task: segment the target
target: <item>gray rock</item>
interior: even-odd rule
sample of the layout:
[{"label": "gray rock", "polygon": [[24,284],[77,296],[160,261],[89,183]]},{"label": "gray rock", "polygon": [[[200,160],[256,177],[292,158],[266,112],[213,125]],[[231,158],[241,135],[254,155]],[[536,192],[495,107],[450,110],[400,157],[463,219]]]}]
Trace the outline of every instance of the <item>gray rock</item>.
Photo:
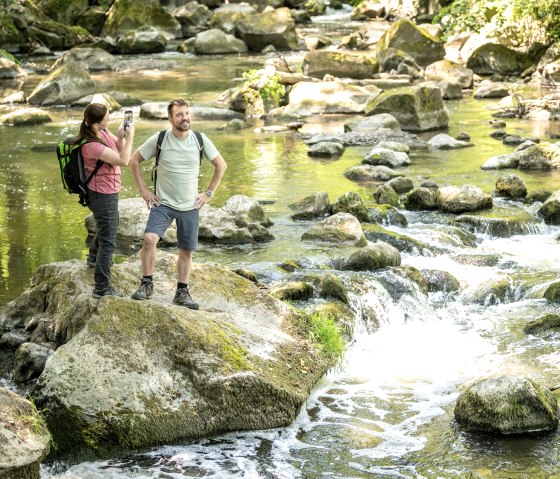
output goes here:
[{"label": "gray rock", "polygon": [[496,182],[496,196],[501,196],[512,199],[524,199],[527,195],[527,188],[522,178],[516,175],[508,174],[499,177]]},{"label": "gray rock", "polygon": [[156,53],[163,52],[167,44],[167,38],[163,33],[156,29],[148,28],[150,29],[135,31],[130,31],[119,37],[117,41],[117,48],[119,53],[128,54],[151,53]]},{"label": "gray rock", "polygon": [[465,141],[461,141],[454,138],[444,133],[440,133],[431,138],[428,142],[432,148],[445,150],[456,149],[474,146],[472,143]]},{"label": "gray rock", "polygon": [[95,87],[95,81],[90,77],[86,64],[79,62],[69,62],[52,72],[43,80],[38,84],[28,98],[29,103],[35,105],[57,105],[55,104],[67,105],[84,96],[94,93]]},{"label": "gray rock", "polygon": [[486,43],[473,51],[467,61],[466,67],[472,69],[475,74],[482,75],[491,75],[497,73],[505,75],[520,75],[531,65],[532,61],[529,56],[525,53],[510,49],[504,45],[492,43]]},{"label": "gray rock", "polygon": [[550,195],[550,196],[538,210],[538,214],[542,217],[547,224],[560,225],[560,189]]},{"label": "gray rock", "polygon": [[463,96],[461,87],[459,83],[452,81],[445,81],[426,81],[418,84],[422,86],[433,87],[439,88],[443,99],[448,100],[455,99],[459,99]]},{"label": "gray rock", "polygon": [[361,166],[356,166],[349,169],[344,173],[344,176],[351,180],[362,181],[387,181],[395,177],[404,176],[402,173],[399,173],[388,167],[384,166],[360,165]]},{"label": "gray rock", "polygon": [[36,108],[26,108],[18,110],[0,116],[0,124],[12,126],[32,126],[51,122],[52,120],[47,112]]},{"label": "gray rock", "polygon": [[294,85],[290,91],[288,105],[279,111],[284,116],[304,117],[318,114],[341,113],[363,113],[366,102],[372,97],[372,93],[361,87],[347,84],[339,81],[315,82],[301,81]]},{"label": "gray rock", "polygon": [[345,131],[367,131],[383,129],[391,129],[400,130],[400,124],[390,113],[384,113],[383,114],[373,115],[344,125]]},{"label": "gray rock", "polygon": [[399,199],[397,194],[393,188],[386,183],[377,187],[373,195],[374,198],[378,204],[386,204],[397,207],[399,206]]},{"label": "gray rock", "polygon": [[5,58],[0,57],[0,79],[12,79],[16,78],[25,77],[26,75],[25,71],[17,64]]},{"label": "gray rock", "polygon": [[390,180],[385,184],[390,187],[398,194],[402,194],[407,193],[413,189],[414,187],[412,179],[404,177],[398,177]]},{"label": "gray rock", "polygon": [[31,334],[23,329],[15,329],[0,336],[0,349],[11,349],[15,350],[21,345],[29,341]]},{"label": "gray rock", "polygon": [[18,91],[4,97],[0,103],[5,104],[18,104],[27,103],[27,98],[24,92],[22,91]]},{"label": "gray rock", "polygon": [[288,205],[290,209],[295,212],[291,216],[292,219],[297,220],[306,220],[330,215],[330,209],[331,207],[329,198],[327,192],[319,192],[312,195],[308,196],[301,200]]},{"label": "gray rock", "polygon": [[490,83],[482,84],[474,91],[474,98],[480,99],[489,98],[501,98],[505,97],[509,95],[510,85],[501,83]]},{"label": "gray rock", "polygon": [[473,72],[470,68],[466,68],[457,63],[445,59],[433,63],[425,67],[425,77],[427,80],[440,81],[454,81],[459,84],[461,88],[466,89],[472,88],[473,82]]},{"label": "gray rock", "polygon": [[240,53],[244,53],[249,50],[243,41],[218,29],[211,29],[197,34],[194,43],[194,52],[198,54],[217,54]]},{"label": "gray rock", "polygon": [[403,130],[412,131],[424,131],[443,128],[448,125],[449,118],[439,88],[422,86],[416,87],[400,88],[384,92],[374,99],[366,104],[365,111],[367,116],[383,113],[390,113],[397,119]]},{"label": "gray rock", "polygon": [[307,53],[304,58],[302,67],[304,75],[322,79],[326,75],[331,75],[335,77],[344,78],[367,79],[372,78],[374,74],[378,72],[379,65],[375,57],[369,52],[357,52],[337,50],[315,50]]},{"label": "gray rock", "polygon": [[33,404],[29,401],[4,388],[0,388],[0,455],[1,459],[0,466],[0,476],[4,478],[16,479],[25,478],[40,478],[40,464],[50,451],[51,438],[42,418]]},{"label": "gray rock", "polygon": [[279,8],[274,10],[252,15],[242,15],[235,23],[236,36],[242,40],[250,50],[260,52],[266,47],[270,45],[274,46],[276,50],[295,50],[299,49],[299,39],[295,27],[295,23],[289,9],[285,8]]},{"label": "gray rock", "polygon": [[480,380],[468,388],[458,397],[454,411],[455,417],[461,426],[470,431],[482,431],[507,435],[532,433],[556,430],[558,424],[557,407],[557,401],[547,388],[533,380],[522,376],[500,376]]},{"label": "gray rock", "polygon": [[431,269],[422,269],[421,273],[427,283],[428,292],[435,292],[452,293],[460,291],[461,287],[459,281],[450,273],[446,271]]},{"label": "gray rock", "polygon": [[18,381],[23,382],[27,382],[38,377],[43,371],[47,360],[54,352],[51,348],[31,342],[27,342],[19,346],[15,353],[14,364],[14,378]]},{"label": "gray rock", "polygon": [[293,301],[297,301],[306,300],[312,298],[314,293],[314,289],[312,285],[306,282],[300,281],[295,281],[283,284],[274,287],[270,289],[270,294],[274,297],[280,300]]},{"label": "gray rock", "polygon": [[556,143],[543,142],[541,143],[530,147],[515,153],[515,154],[519,160],[518,168],[522,170],[556,170],[560,169],[560,145]]},{"label": "gray rock", "polygon": [[405,197],[403,201],[405,208],[409,210],[433,210],[438,208],[437,200],[437,190],[430,188],[422,187],[418,187],[409,192]]},{"label": "gray rock", "polygon": [[483,192],[478,186],[470,185],[463,185],[461,186],[452,186],[442,187],[438,189],[437,196],[438,207],[441,211],[455,213],[460,213],[464,212],[490,208],[492,207],[492,196]]},{"label": "gray rock", "polygon": [[515,152],[508,154],[500,155],[489,158],[481,167],[483,170],[498,169],[504,169],[517,168],[519,165],[519,155]]},{"label": "gray rock", "polygon": [[364,222],[368,220],[368,211],[364,204],[362,199],[358,193],[351,191],[353,192],[348,192],[338,197],[331,207],[333,214],[342,212],[351,214],[360,221]]},{"label": "gray rock", "polygon": [[355,271],[372,271],[390,266],[400,266],[401,262],[401,257],[399,251],[392,246],[382,241],[377,242],[359,249],[349,257],[342,261],[341,269]]},{"label": "gray rock", "polygon": [[303,234],[301,239],[304,241],[317,241],[341,244],[340,243],[352,244],[358,246],[366,244],[366,240],[360,223],[358,219],[349,213],[340,212],[329,217],[315,225]]},{"label": "gray rock", "polygon": [[[285,427],[294,420],[314,384],[334,362],[294,333],[290,334],[279,327],[292,325],[292,311],[248,280],[217,264],[194,264],[190,290],[202,307],[196,311],[171,304],[176,278],[176,255],[159,251],[156,269],[156,287],[151,300],[140,302],[125,298],[104,298],[99,301],[91,299],[92,278],[82,263],[68,262],[45,265],[27,295],[28,299],[42,294],[50,308],[43,317],[55,329],[65,329],[63,319],[71,311],[81,311],[79,334],[65,335],[67,340],[50,358],[35,387],[35,398],[39,407],[45,409],[46,420],[60,452],[80,449],[88,451],[114,451],[118,448],[140,447],[210,436],[219,432]],[[132,291],[136,288],[141,259],[137,256],[126,262],[113,265],[112,281],[117,289]],[[55,301],[56,292],[66,292],[65,301]],[[298,368],[303,360],[308,368],[304,373]]]},{"label": "gray rock", "polygon": [[76,47],[64,53],[51,67],[49,71],[54,71],[67,63],[76,61],[85,63],[88,70],[112,70],[117,60],[115,57],[106,51],[100,48]]},{"label": "gray rock", "polygon": [[310,148],[307,152],[308,156],[317,157],[330,157],[341,156],[344,152],[344,147],[341,143],[337,142],[321,142],[313,145]]},{"label": "gray rock", "polygon": [[395,168],[409,166],[411,163],[410,159],[407,153],[384,148],[376,146],[366,155],[362,161],[363,164],[376,165],[383,165],[391,168]]}]

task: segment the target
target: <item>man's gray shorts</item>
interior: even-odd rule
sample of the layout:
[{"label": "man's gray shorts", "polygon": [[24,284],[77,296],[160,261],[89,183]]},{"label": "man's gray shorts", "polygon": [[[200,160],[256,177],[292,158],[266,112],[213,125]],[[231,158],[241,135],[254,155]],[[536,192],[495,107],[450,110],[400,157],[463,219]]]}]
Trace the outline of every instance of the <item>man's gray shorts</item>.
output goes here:
[{"label": "man's gray shorts", "polygon": [[195,209],[187,211],[179,211],[165,205],[160,204],[151,208],[147,224],[145,229],[145,233],[153,233],[158,235],[162,239],[171,223],[175,218],[177,229],[177,236],[179,248],[187,250],[196,250],[198,243],[199,219],[199,210]]}]

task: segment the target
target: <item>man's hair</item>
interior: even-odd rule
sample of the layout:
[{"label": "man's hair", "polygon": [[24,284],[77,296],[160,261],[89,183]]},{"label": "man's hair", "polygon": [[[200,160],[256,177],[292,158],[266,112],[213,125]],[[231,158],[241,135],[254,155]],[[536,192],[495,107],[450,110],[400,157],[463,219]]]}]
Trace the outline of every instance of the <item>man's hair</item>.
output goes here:
[{"label": "man's hair", "polygon": [[168,113],[168,116],[172,116],[172,111],[174,106],[178,106],[180,107],[185,106],[189,107],[188,103],[185,100],[181,99],[176,99],[171,101],[168,105],[167,109]]}]

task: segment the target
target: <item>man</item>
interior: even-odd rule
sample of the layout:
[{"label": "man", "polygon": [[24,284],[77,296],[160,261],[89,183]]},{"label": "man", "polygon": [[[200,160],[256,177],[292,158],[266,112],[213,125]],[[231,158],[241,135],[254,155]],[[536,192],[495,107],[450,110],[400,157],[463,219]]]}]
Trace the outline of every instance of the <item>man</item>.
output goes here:
[{"label": "man", "polygon": [[132,299],[141,300],[149,299],[153,292],[153,279],[158,243],[173,220],[176,220],[179,255],[177,263],[178,276],[177,289],[172,303],[198,310],[199,305],[193,300],[188,289],[192,266],[192,255],[198,244],[199,209],[209,202],[216,190],[227,167],[226,163],[212,142],[203,133],[203,154],[214,166],[213,176],[205,192],[198,193],[198,181],[200,165],[200,152],[197,138],[190,128],[191,118],[188,104],[182,98],[170,102],[168,106],[168,119],[172,126],[166,133],[162,145],[156,172],[155,193],[148,189],[141,175],[140,163],[156,155],[158,134],[153,135],[133,154],[129,163],[137,186],[151,213],[146,226],[141,255],[143,275],[139,289],[132,295]]}]

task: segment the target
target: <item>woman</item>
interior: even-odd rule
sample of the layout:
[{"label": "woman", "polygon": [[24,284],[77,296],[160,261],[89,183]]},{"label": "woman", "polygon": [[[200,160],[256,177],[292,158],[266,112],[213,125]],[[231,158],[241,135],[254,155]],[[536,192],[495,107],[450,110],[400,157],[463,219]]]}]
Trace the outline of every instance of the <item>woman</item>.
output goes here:
[{"label": "woman", "polygon": [[128,164],[130,158],[135,129],[134,124],[130,124],[126,130],[122,124],[118,130],[118,136],[113,135],[107,128],[110,120],[107,105],[92,103],[85,108],[83,120],[76,141],[86,138],[88,142],[81,147],[82,154],[88,177],[95,168],[98,158],[104,162],[88,183],[87,188],[87,206],[92,211],[96,226],[96,233],[90,245],[87,263],[91,266],[95,266],[95,284],[92,295],[96,299],[106,296],[124,296],[110,285],[112,258],[113,253],[116,247],[116,237],[119,220],[118,207],[118,195],[121,185],[121,174],[120,167]]}]

